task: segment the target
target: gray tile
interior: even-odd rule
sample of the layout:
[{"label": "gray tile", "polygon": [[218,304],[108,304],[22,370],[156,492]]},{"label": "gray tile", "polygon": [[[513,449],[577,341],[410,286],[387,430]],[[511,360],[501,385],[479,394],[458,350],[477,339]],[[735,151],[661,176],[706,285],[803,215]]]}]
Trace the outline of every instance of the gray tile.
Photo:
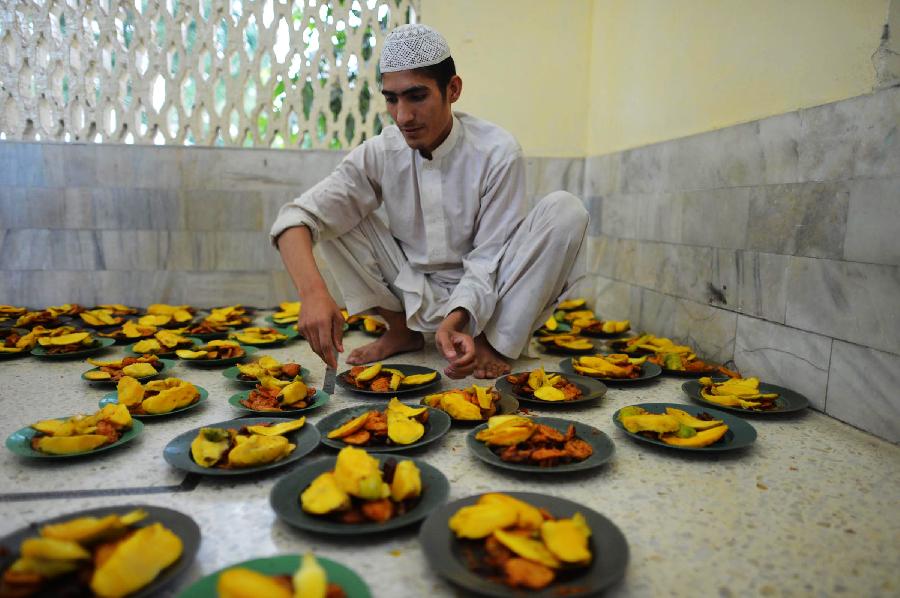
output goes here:
[{"label": "gray tile", "polygon": [[623,281],[634,281],[637,242],[631,239],[618,239],[614,241],[616,245],[615,255],[614,278]]},{"label": "gray tile", "polygon": [[737,314],[732,312],[689,300],[681,299],[677,303],[673,335],[675,339],[691,346],[699,356],[721,363],[732,359],[734,354]]},{"label": "gray tile", "polygon": [[675,297],[659,293],[646,289],[641,289],[641,302],[637,324],[640,329],[660,336],[671,336],[676,332],[675,319],[679,300]]},{"label": "gray tile", "polygon": [[97,174],[98,162],[97,158],[98,146],[94,144],[73,143],[60,146],[56,146],[62,151],[64,170],[64,186],[89,187],[98,185]]},{"label": "gray tile", "polygon": [[591,299],[589,303],[599,318],[607,320],[630,320],[635,327],[640,316],[640,308],[641,288],[602,277],[593,277],[593,288],[591,294],[585,296]]},{"label": "gray tile", "polygon": [[847,260],[895,265],[900,265],[900,240],[896,237],[900,227],[900,176],[886,179],[861,179],[848,181],[850,193],[843,257]]},{"label": "gray tile", "polygon": [[588,235],[585,241],[587,248],[588,270],[590,273],[610,278],[614,277],[615,271],[617,240],[604,236],[594,236]]},{"label": "gray tile", "polygon": [[95,228],[94,200],[93,198],[95,190],[87,188],[66,188],[60,190],[64,195],[62,203],[63,207],[63,218],[62,227],[72,229],[90,229]]},{"label": "gray tile", "polygon": [[771,383],[795,390],[808,398],[815,409],[821,411],[825,409],[826,390],[829,376],[829,364],[832,342],[830,338],[745,316],[738,317],[734,359],[743,376],[755,376],[764,382]]},{"label": "gray tile", "polygon": [[829,415],[894,443],[900,442],[900,403],[897,399],[897,390],[900,386],[900,355],[887,353],[839,341],[834,341],[828,378],[827,399],[825,411]]},{"label": "gray tile", "polygon": [[764,184],[785,184],[799,182],[799,146],[802,133],[802,124],[799,112],[788,113],[767,118],[758,121],[758,134],[763,153],[764,167]]},{"label": "gray tile", "polygon": [[742,249],[746,246],[750,199],[750,190],[746,188],[730,188],[693,192],[684,194],[683,199],[682,233],[681,242],[685,244],[736,249]]},{"label": "gray tile", "polygon": [[620,184],[619,191],[625,193],[648,193],[671,190],[672,188],[668,183],[667,160],[671,145],[663,143],[651,145],[625,151],[620,154],[619,176]]},{"label": "gray tile", "polygon": [[682,243],[682,237],[684,202],[682,193],[654,193],[639,195],[636,200],[636,224],[635,237],[641,239],[671,243]]},{"label": "gray tile", "polygon": [[268,233],[245,231],[229,231],[204,233],[203,238],[212,245],[214,253],[214,267],[209,269],[219,271],[234,270],[251,271],[262,270],[267,271],[281,267],[281,262],[278,252],[270,245]]},{"label": "gray tile", "polygon": [[600,227],[602,234],[613,237],[633,239],[636,235],[637,217],[638,204],[633,195],[615,194],[603,197]]},{"label": "gray tile", "polygon": [[588,211],[590,220],[588,227],[588,234],[597,236],[602,235],[602,225],[603,219],[602,215],[603,203],[603,198],[599,196],[586,196],[586,208]]},{"label": "gray tile", "polygon": [[38,143],[4,141],[0,141],[0,185],[17,186],[27,187],[44,185],[43,145]]},{"label": "gray tile", "polygon": [[815,257],[840,258],[843,252],[843,242],[846,228],[849,192],[845,181],[766,186],[753,189],[751,193],[747,239],[747,248],[762,252]]},{"label": "gray tile", "polygon": [[7,270],[91,270],[103,268],[103,259],[97,239],[93,231],[33,229],[10,230],[5,237],[3,246],[0,252],[0,269]]},{"label": "gray tile", "polygon": [[40,307],[68,303],[76,303],[91,305],[98,303],[100,297],[96,290],[96,272],[88,271],[26,270],[20,271],[2,271],[2,283],[0,283],[0,303]]},{"label": "gray tile", "polygon": [[43,171],[43,177],[42,185],[50,187],[65,187],[70,184],[66,176],[65,165],[68,149],[67,144],[55,143],[45,143],[43,144],[36,144],[40,149],[41,168]]},{"label": "gray tile", "polygon": [[759,134],[759,122],[750,122],[667,142],[669,149],[665,154],[669,159],[660,171],[666,178],[665,190],[697,190],[758,185],[765,181],[765,157]]},{"label": "gray tile", "polygon": [[804,258],[794,258],[791,264],[787,295],[786,324],[795,327],[882,350],[900,353],[900,286],[900,267]]},{"label": "gray tile", "polygon": [[98,145],[95,170],[98,184],[106,187],[144,189],[176,189],[181,187],[181,165],[183,148],[171,146],[123,145]]},{"label": "gray tile", "polygon": [[0,221],[4,226],[12,229],[27,228],[61,228],[65,226],[65,209],[64,194],[61,189],[37,187],[10,187],[0,187]]},{"label": "gray tile", "polygon": [[165,189],[111,188],[96,188],[91,191],[95,227],[102,229],[128,229],[179,230],[185,228],[184,206],[180,200],[178,191]]},{"label": "gray tile", "polygon": [[584,175],[584,190],[582,194],[584,197],[609,195],[622,189],[620,177],[622,153],[616,153],[599,156],[592,156],[585,158]]},{"label": "gray tile", "polygon": [[271,272],[272,283],[271,284],[271,289],[273,300],[272,306],[284,301],[294,301],[298,300],[299,295],[289,275],[284,269]]},{"label": "gray tile", "polygon": [[784,323],[785,315],[787,282],[791,257],[773,254],[744,251],[737,253],[738,291],[737,309],[742,313],[775,322]]},{"label": "gray tile", "polygon": [[584,185],[584,159],[570,158],[551,158],[529,157],[526,161],[526,192],[539,198],[557,190],[564,190],[581,197]]},{"label": "gray tile", "polygon": [[638,241],[636,249],[633,282],[637,285],[660,292],[668,294],[677,294],[678,286],[678,252],[680,247],[669,244]]},{"label": "gray tile", "polygon": [[96,281],[96,293],[106,302],[116,302],[128,305],[146,305],[157,302],[166,303],[191,303],[189,284],[185,290],[181,287],[186,283],[177,272],[165,271],[114,271],[106,270],[94,273]]},{"label": "gray tile", "polygon": [[110,230],[98,231],[106,270],[154,271],[159,270],[192,270],[194,265],[193,260],[193,245],[190,233],[175,231],[127,230],[114,231]]},{"label": "gray tile", "polygon": [[673,263],[676,289],[672,293],[695,302],[723,307],[735,311],[739,292],[738,277],[738,265],[737,252],[727,249],[719,249],[707,247],[684,246],[674,246]]},{"label": "gray tile", "polygon": [[271,280],[271,271],[224,271],[222,272],[184,272],[174,273],[174,282],[172,294],[176,301],[189,302],[198,306],[207,306],[220,305],[226,297],[228,303],[242,303],[248,305],[274,305],[277,299],[272,295]]},{"label": "gray tile", "polygon": [[185,227],[189,230],[212,230],[223,231],[238,230],[269,231],[263,220],[263,201],[260,193],[249,191],[234,192],[215,190],[186,190],[181,192],[180,197],[185,213]]}]

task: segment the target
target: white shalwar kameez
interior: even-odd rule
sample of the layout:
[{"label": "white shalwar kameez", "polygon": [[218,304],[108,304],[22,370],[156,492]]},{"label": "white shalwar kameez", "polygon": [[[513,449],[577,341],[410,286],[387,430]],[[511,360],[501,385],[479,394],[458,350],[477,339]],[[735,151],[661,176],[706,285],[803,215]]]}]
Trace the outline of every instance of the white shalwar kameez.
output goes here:
[{"label": "white shalwar kameez", "polygon": [[[452,310],[463,307],[470,315],[470,333],[475,336],[483,332],[494,349],[513,360],[525,350],[532,333],[549,315],[554,305],[585,273],[583,242],[589,217],[579,199],[563,190],[546,196],[527,214],[524,159],[518,143],[508,132],[488,122],[457,112],[447,139],[433,151],[431,161],[409,147],[398,128],[391,125],[350,152],[333,173],[281,209],[271,231],[273,243],[286,228],[306,225],[338,284],[350,313],[364,313],[377,307],[406,314],[409,329],[432,333]],[[388,220],[385,224],[374,210],[383,205]]]}]

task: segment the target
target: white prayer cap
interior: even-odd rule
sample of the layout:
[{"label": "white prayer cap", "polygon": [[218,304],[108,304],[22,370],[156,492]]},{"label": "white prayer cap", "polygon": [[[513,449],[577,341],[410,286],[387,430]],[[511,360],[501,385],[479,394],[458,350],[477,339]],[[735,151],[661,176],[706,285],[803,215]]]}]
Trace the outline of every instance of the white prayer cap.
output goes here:
[{"label": "white prayer cap", "polygon": [[386,37],[380,59],[380,71],[384,73],[415,69],[438,64],[450,56],[449,45],[442,35],[432,28],[421,24],[406,24],[393,29]]}]

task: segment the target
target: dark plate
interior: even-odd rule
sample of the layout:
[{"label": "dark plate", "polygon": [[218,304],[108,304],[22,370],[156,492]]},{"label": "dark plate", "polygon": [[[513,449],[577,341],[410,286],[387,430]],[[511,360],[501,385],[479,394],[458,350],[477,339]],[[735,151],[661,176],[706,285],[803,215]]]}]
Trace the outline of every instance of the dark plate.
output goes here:
[{"label": "dark plate", "polygon": [[545,473],[550,474],[575,472],[599,467],[611,459],[615,451],[613,442],[605,433],[593,427],[574,421],[559,418],[537,417],[532,420],[540,424],[545,424],[565,434],[570,424],[575,426],[576,436],[590,444],[593,449],[593,454],[583,461],[560,465],[553,467],[542,467],[535,465],[505,462],[484,443],[475,438],[477,433],[487,428],[487,424],[482,424],[470,431],[466,439],[469,449],[481,460],[491,465],[508,470],[537,474]]},{"label": "dark plate", "polygon": [[[241,362],[259,350],[255,347],[240,345],[245,351],[243,356],[220,359],[188,359],[178,358],[184,363],[193,365],[199,367],[208,367],[210,368],[228,366]],[[206,343],[198,342],[197,349]],[[192,337],[190,337],[194,340],[199,340]]]},{"label": "dark plate", "polygon": [[[607,344],[614,353],[625,353],[624,351],[627,341],[637,337],[632,336],[627,338],[620,338],[607,341]],[[650,355],[655,352],[644,349],[638,349],[633,352],[626,354],[632,357],[639,357],[645,355]]]},{"label": "dark plate", "polygon": [[[194,462],[191,453],[190,445],[201,429],[196,428],[177,436],[166,445],[163,456],[168,463],[174,467],[188,472],[214,476],[236,476],[250,474],[274,469],[299,460],[316,448],[319,443],[319,432],[308,420],[302,428],[286,435],[289,440],[297,446],[293,452],[285,458],[275,462],[255,467],[236,469],[204,468]],[[276,417],[247,417],[208,424],[201,427],[233,428],[238,429],[244,426],[257,425],[267,423],[277,424],[285,421]]]},{"label": "dark plate", "polygon": [[[494,415],[499,415],[512,414],[517,412],[519,407],[519,402],[512,394],[500,393],[500,399],[497,404],[497,411]],[[464,420],[456,419],[450,416],[452,425],[463,426],[474,426],[484,423],[485,420]],[[424,406],[425,397],[419,402]]]},{"label": "dark plate", "polygon": [[[179,346],[174,349],[154,354],[159,357],[168,357],[177,359],[175,351],[183,349],[193,350],[198,344],[198,340],[192,337],[192,342],[190,346]],[[139,353],[133,350],[136,342],[125,347],[125,354],[132,356],[141,356],[148,353]]]},{"label": "dark plate", "polygon": [[[176,363],[174,360],[160,358],[160,362],[162,363],[162,368],[152,375],[136,378],[139,381],[146,381],[157,377],[172,369]],[[101,367],[95,367],[81,374],[81,378],[93,386],[117,386],[118,382],[111,380],[93,380],[86,378],[86,373],[94,371],[99,371]]]},{"label": "dark plate", "polygon": [[704,377],[721,376],[717,369],[701,372],[694,372],[682,370],[675,370],[664,368],[660,366],[662,375],[667,376],[681,378],[697,378]]},{"label": "dark plate", "polygon": [[[191,585],[178,594],[178,598],[218,598],[217,587],[219,576],[228,569],[240,567],[249,569],[269,576],[293,575],[300,566],[301,557],[297,555],[283,555],[249,560],[234,564],[202,578]],[[323,557],[316,556],[316,560],[325,570],[328,581],[341,587],[348,598],[371,598],[371,594],[366,584],[361,577],[352,570],[339,563]]]},{"label": "dark plate", "polygon": [[11,434],[6,441],[6,447],[12,452],[23,457],[45,459],[63,459],[90,456],[120,446],[129,442],[139,435],[143,429],[143,423],[133,418],[131,429],[124,433],[116,442],[102,446],[92,450],[78,453],[61,455],[54,455],[42,453],[31,448],[31,440],[38,432],[30,427],[24,427]]},{"label": "dark plate", "polygon": [[[408,445],[374,446],[370,447],[362,446],[357,447],[373,453],[390,453],[411,450],[430,444],[436,441],[449,431],[451,423],[450,417],[443,411],[429,407],[429,417],[425,427],[425,434],[417,441]],[[316,424],[321,435],[322,443],[332,448],[339,449],[351,446],[338,439],[328,439],[327,434],[355,417],[374,409],[369,405],[361,405],[353,407],[349,407],[328,415],[320,420]]]},{"label": "dark plate", "polygon": [[[409,511],[384,523],[371,522],[358,524],[344,524],[324,516],[311,515],[303,511],[300,504],[300,495],[320,474],[334,469],[337,457],[327,457],[297,468],[277,481],[270,494],[270,504],[280,519],[293,526],[314,533],[354,536],[379,533],[404,527],[418,522],[427,517],[430,512],[445,502],[449,494],[449,481],[438,469],[418,459],[412,459],[420,470],[423,492],[418,503]],[[382,460],[390,456],[374,454],[372,456]],[[398,462],[405,459],[398,456],[394,457]]]},{"label": "dark plate", "polygon": [[[240,372],[237,366],[232,366],[222,372],[223,376],[237,383],[248,387],[255,388],[258,383],[258,380],[249,381],[240,379],[239,376]],[[306,383],[310,372],[306,367],[301,367],[301,376]]]},{"label": "dark plate", "polygon": [[220,332],[202,333],[190,333],[190,337],[202,341],[217,340],[226,339],[230,333],[231,329]]},{"label": "dark plate", "polygon": [[330,395],[319,389],[315,393],[313,402],[310,406],[300,409],[289,410],[277,412],[252,410],[240,403],[241,400],[247,398],[252,389],[231,396],[228,401],[231,406],[246,413],[252,414],[257,416],[276,417],[290,417],[299,416],[305,414],[321,407],[329,401]]},{"label": "dark plate", "polygon": [[756,430],[748,423],[739,418],[717,410],[688,404],[664,403],[644,403],[633,405],[643,408],[652,413],[665,413],[666,407],[673,407],[682,410],[694,416],[704,412],[716,419],[721,420],[730,428],[721,439],[714,444],[704,447],[687,447],[670,445],[658,440],[627,431],[618,419],[619,409],[613,415],[613,423],[624,433],[634,439],[670,449],[694,452],[706,452],[711,453],[728,451],[744,448],[753,444],[757,436]]},{"label": "dark plate", "polygon": [[66,360],[84,357],[97,353],[114,344],[115,340],[108,338],[101,338],[95,338],[96,342],[93,346],[78,351],[61,354],[48,354],[44,348],[37,344],[31,351],[31,354],[42,359],[51,360]]},{"label": "dark plate", "polygon": [[539,343],[539,347],[542,352],[546,354],[559,355],[589,355],[597,352],[597,347],[592,341],[592,347],[589,349],[573,349],[561,347],[554,344],[547,344]]},{"label": "dark plate", "polygon": [[[200,395],[198,400],[191,404],[181,408],[166,413],[158,414],[132,414],[133,418],[144,420],[161,418],[185,412],[198,406],[208,399],[208,391],[201,387],[194,385]],[[112,392],[103,396],[99,402],[101,408],[109,404],[118,404],[117,392]]]},{"label": "dark plate", "polygon": [[[288,337],[286,339],[273,341],[262,343],[242,343],[242,344],[259,348],[274,347],[283,345],[294,340],[300,336],[298,331],[288,327],[282,327],[274,326],[274,329],[278,332]],[[230,332],[229,337],[239,333],[240,332]]]},{"label": "dark plate", "polygon": [[761,393],[778,393],[779,397],[775,400],[776,408],[769,410],[751,410],[715,404],[703,398],[700,393],[701,386],[698,380],[691,380],[682,384],[682,390],[688,397],[704,405],[712,406],[713,408],[744,415],[766,415],[781,414],[801,411],[809,406],[809,400],[804,396],[790,389],[767,383],[759,383]]},{"label": "dark plate", "polygon": [[554,402],[542,400],[520,395],[515,392],[511,383],[507,381],[505,376],[498,378],[495,382],[495,388],[502,393],[511,395],[521,403],[532,405],[548,406],[553,407],[575,405],[591,402],[601,398],[607,393],[607,387],[601,382],[581,375],[562,372],[546,371],[547,375],[561,374],[578,387],[583,393],[581,398],[575,400]]},{"label": "dark plate", "polygon": [[78,511],[34,523],[19,529],[0,540],[0,546],[5,557],[0,558],[0,570],[6,570],[19,553],[19,546],[23,540],[38,535],[38,528],[44,525],[63,522],[82,517],[102,517],[112,514],[123,514],[136,509],[144,509],[148,516],[132,526],[138,528],[160,523],[179,537],[182,543],[182,554],[174,563],[161,572],[154,580],[137,592],[129,594],[127,598],[147,598],[161,595],[161,590],[181,575],[193,562],[199,547],[201,539],[200,529],[194,520],[181,512],[161,507],[141,504],[126,504],[109,507],[103,507]]},{"label": "dark plate", "polygon": [[[4,328],[0,334],[0,340],[6,339],[13,331],[20,336],[25,336],[30,332],[28,329],[11,327],[9,328]],[[0,352],[0,360],[8,360],[30,355],[30,350],[24,350],[17,352]]]},{"label": "dark plate", "polygon": [[628,379],[600,377],[589,376],[585,374],[579,374],[574,368],[572,364],[574,358],[568,358],[559,362],[559,366],[562,371],[568,374],[573,374],[590,378],[595,380],[599,380],[608,385],[612,385],[636,383],[644,382],[660,376],[662,370],[659,365],[647,362],[641,364],[641,373],[638,378]]},{"label": "dark plate", "polygon": [[604,516],[582,505],[562,498],[527,492],[506,492],[506,494],[540,508],[545,509],[557,518],[567,518],[581,512],[591,530],[589,546],[594,558],[590,565],[573,571],[559,578],[543,590],[518,593],[511,588],[468,569],[463,551],[467,545],[481,545],[481,541],[469,541],[456,539],[448,524],[450,518],[459,508],[474,504],[481,495],[472,496],[449,503],[434,511],[421,526],[419,534],[420,544],[431,567],[435,572],[464,589],[478,594],[503,598],[520,595],[539,598],[577,597],[594,595],[611,585],[624,575],[629,558],[629,548],[624,535],[618,527]]},{"label": "dark plate", "polygon": [[[347,381],[346,378],[350,370],[346,370],[336,376],[336,383],[343,388],[352,392],[372,397],[376,397],[389,398],[420,393],[422,391],[432,388],[440,383],[442,376],[438,371],[436,378],[430,382],[412,387],[402,387],[396,391],[380,392],[371,391],[358,388]],[[384,363],[383,368],[395,369],[401,372],[406,376],[436,372],[433,369],[421,366],[406,364],[392,364]]]}]

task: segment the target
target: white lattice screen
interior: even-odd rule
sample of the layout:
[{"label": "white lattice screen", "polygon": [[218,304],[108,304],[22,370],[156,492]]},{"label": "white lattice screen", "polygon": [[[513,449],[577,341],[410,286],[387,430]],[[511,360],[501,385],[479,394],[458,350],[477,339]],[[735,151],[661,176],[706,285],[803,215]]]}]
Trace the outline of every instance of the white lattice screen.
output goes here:
[{"label": "white lattice screen", "polygon": [[378,87],[376,67],[381,40],[392,27],[417,20],[418,0],[192,0],[0,0],[0,138],[10,139],[269,147],[333,148],[350,147],[380,131],[387,114]]}]

